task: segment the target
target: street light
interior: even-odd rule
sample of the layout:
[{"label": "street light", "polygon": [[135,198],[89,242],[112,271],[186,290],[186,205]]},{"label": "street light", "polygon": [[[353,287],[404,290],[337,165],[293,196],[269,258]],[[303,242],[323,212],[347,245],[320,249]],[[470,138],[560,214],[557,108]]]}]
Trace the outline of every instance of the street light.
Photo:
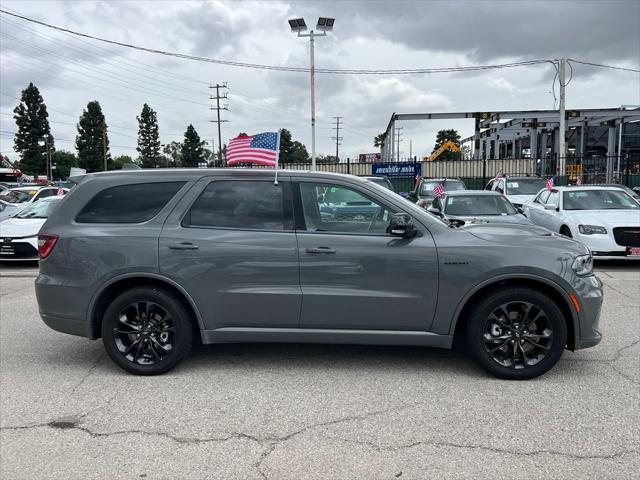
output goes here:
[{"label": "street light", "polygon": [[307,33],[301,33],[307,30],[307,26],[303,18],[291,19],[288,22],[292,31],[299,37],[309,37],[310,41],[310,72],[311,94],[311,118],[312,140],[312,171],[316,170],[315,134],[315,78],[314,55],[314,38],[318,36],[326,36],[328,31],[332,30],[335,22],[335,18],[319,17],[315,29],[323,33],[318,33],[311,30]]}]

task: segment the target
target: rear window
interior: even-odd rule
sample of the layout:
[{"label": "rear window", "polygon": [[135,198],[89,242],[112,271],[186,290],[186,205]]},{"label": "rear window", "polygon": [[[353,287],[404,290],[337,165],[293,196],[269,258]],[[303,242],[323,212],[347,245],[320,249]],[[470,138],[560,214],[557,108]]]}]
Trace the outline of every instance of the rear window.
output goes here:
[{"label": "rear window", "polygon": [[139,223],[147,221],[157,215],[160,211],[186,182],[161,182],[159,183],[146,183],[123,185],[104,189],[94,196],[76,217],[76,222],[81,223]]},{"label": "rear window", "polygon": [[284,230],[284,216],[282,183],[275,185],[273,181],[214,181],[207,186],[191,208],[183,222],[185,226],[215,227],[247,229],[274,230]]}]

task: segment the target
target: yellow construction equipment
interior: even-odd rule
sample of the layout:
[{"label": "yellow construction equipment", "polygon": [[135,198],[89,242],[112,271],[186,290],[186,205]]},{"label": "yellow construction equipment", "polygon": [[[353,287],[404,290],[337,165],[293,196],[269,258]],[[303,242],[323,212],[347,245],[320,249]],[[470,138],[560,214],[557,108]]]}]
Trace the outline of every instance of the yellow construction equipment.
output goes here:
[{"label": "yellow construction equipment", "polygon": [[437,159],[441,154],[448,150],[452,152],[456,153],[460,151],[460,147],[452,141],[446,141],[435,151],[428,157],[424,157],[423,161],[433,161]]}]

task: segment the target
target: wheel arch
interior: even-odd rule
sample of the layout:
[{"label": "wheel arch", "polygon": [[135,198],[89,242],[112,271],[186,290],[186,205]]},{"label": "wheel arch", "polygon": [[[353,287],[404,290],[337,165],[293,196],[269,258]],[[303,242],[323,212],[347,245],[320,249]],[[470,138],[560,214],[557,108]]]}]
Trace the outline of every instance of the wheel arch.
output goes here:
[{"label": "wheel arch", "polygon": [[562,312],[567,326],[567,349],[574,351],[579,325],[577,316],[567,292],[564,288],[551,280],[533,275],[510,275],[494,278],[478,285],[468,293],[458,306],[455,312],[450,332],[456,340],[463,334],[464,328],[468,320],[471,309],[483,298],[490,293],[501,288],[522,287],[534,289],[543,292],[555,302]]},{"label": "wheel arch", "polygon": [[103,315],[111,300],[123,292],[130,288],[141,286],[155,286],[164,288],[175,294],[192,314],[197,323],[201,338],[204,331],[204,324],[200,313],[194,301],[184,288],[172,280],[157,274],[147,273],[132,273],[115,277],[107,283],[95,294],[90,303],[88,311],[88,316],[91,326],[91,339],[101,338],[101,324]]}]

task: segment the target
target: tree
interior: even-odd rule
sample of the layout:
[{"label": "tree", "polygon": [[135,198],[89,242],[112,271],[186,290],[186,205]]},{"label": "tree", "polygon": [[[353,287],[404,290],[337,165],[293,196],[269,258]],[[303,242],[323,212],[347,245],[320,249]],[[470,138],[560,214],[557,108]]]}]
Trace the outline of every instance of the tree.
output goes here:
[{"label": "tree", "polygon": [[24,173],[33,175],[44,174],[47,170],[47,156],[54,152],[54,140],[50,132],[47,109],[38,88],[30,82],[26,89],[22,91],[20,104],[16,106],[13,112],[17,128],[14,141],[14,149],[20,154],[20,166]]},{"label": "tree", "polygon": [[93,101],[88,103],[87,107],[83,112],[79,120],[78,127],[78,134],[76,138],[76,146],[78,153],[78,162],[80,167],[87,170],[87,172],[92,172],[104,170],[104,160],[105,152],[108,164],[107,167],[113,167],[109,150],[109,144],[106,121],[98,101]]},{"label": "tree", "polygon": [[204,142],[200,138],[194,127],[190,124],[187,128],[184,137],[184,141],[181,149],[182,163],[184,167],[198,167],[200,163],[205,162]]},{"label": "tree", "polygon": [[113,158],[113,169],[116,170],[122,169],[124,164],[134,164],[139,165],[139,161],[135,159],[128,155],[120,155]]},{"label": "tree", "polygon": [[140,116],[136,117],[139,123],[138,138],[138,145],[136,149],[139,153],[141,162],[143,168],[154,168],[158,166],[161,160],[161,156],[158,124],[156,112],[145,103],[143,106]]},{"label": "tree", "polygon": [[293,141],[289,130],[284,128],[280,130],[280,151],[279,162],[280,164],[295,163],[305,163],[309,161],[309,156],[307,151],[305,145],[298,141]]},{"label": "tree", "polygon": [[[461,138],[457,130],[453,129],[442,129],[437,132],[436,141],[432,153],[442,146],[446,142],[450,141],[459,146]],[[446,151],[438,157],[438,160],[456,160],[460,159],[460,153],[453,152],[449,151]]]},{"label": "tree", "polygon": [[167,165],[170,167],[178,167],[182,166],[182,142],[172,141],[171,143],[164,145],[163,152],[167,161]]},{"label": "tree", "polygon": [[61,151],[56,151],[52,154],[51,163],[53,168],[55,165],[55,169],[52,168],[52,178],[59,179],[67,179],[69,176],[71,167],[78,167],[78,160],[76,156],[73,152],[65,151],[59,150]]},{"label": "tree", "polygon": [[374,143],[373,141],[374,147],[381,148],[386,137],[386,132],[384,132],[379,134],[374,137]]}]

